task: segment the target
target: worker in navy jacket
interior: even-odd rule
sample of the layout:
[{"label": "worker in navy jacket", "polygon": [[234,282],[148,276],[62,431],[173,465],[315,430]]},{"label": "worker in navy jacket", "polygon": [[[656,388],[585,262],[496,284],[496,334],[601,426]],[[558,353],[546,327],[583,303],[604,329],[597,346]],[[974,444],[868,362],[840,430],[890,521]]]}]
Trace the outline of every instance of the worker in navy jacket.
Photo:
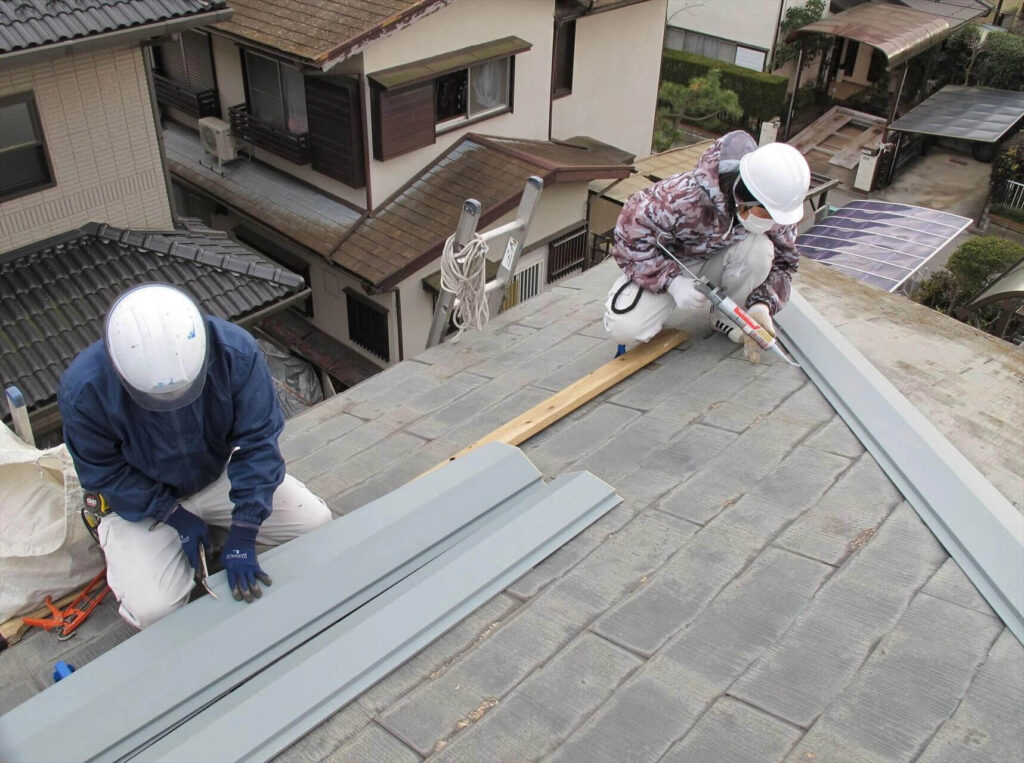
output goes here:
[{"label": "worker in navy jacket", "polygon": [[104,338],[82,351],[63,375],[58,395],[66,443],[84,489],[101,494],[113,512],[100,521],[99,537],[107,562],[107,580],[119,601],[121,615],[136,627],[143,628],[188,602],[199,563],[199,548],[211,546],[208,524],[230,528],[221,557],[234,598],[251,602],[271,580],[258,564],[255,543],[279,544],[331,520],[329,508],[300,482],[288,476],[277,444],[284,422],[267,364],[255,339],[243,329],[213,316],[204,316],[189,295],[168,285],[150,284],[130,289],[113,304],[105,321]]}]

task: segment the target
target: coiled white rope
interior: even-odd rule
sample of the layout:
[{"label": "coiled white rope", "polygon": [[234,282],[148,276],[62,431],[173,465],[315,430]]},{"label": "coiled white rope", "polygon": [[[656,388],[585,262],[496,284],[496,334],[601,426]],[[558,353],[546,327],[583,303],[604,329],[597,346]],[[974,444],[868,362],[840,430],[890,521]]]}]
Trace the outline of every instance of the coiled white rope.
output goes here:
[{"label": "coiled white rope", "polygon": [[441,289],[454,293],[458,304],[451,319],[459,332],[450,341],[457,341],[464,331],[471,328],[479,330],[485,326],[489,317],[489,308],[485,293],[486,285],[486,254],[488,250],[487,244],[479,234],[475,234],[457,255],[454,251],[454,235],[450,236],[445,243],[441,257]]}]

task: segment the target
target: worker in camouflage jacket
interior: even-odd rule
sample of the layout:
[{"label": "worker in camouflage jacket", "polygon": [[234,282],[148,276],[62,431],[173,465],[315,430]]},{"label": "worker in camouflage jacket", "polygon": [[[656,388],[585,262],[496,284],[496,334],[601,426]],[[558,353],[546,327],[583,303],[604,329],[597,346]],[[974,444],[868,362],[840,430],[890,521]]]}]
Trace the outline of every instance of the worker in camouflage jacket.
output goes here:
[{"label": "worker in camouflage jacket", "polygon": [[146,284],[123,293],[107,313],[103,338],[82,351],[63,374],[58,394],[65,441],[84,489],[101,495],[112,510],[99,521],[98,538],[107,562],[107,581],[120,603],[120,615],[137,628],[144,628],[188,602],[196,574],[202,576],[202,554],[211,547],[210,525],[229,529],[220,558],[233,596],[251,603],[271,581],[257,560],[256,542],[273,546],[316,528],[332,519],[327,505],[300,482],[287,474],[277,441],[285,423],[267,364],[257,341],[243,328],[203,313],[191,297],[179,289],[161,284]]},{"label": "worker in camouflage jacket", "polygon": [[609,291],[603,325],[620,345],[649,340],[657,334],[673,310],[707,311],[712,326],[744,346],[746,358],[758,363],[760,348],[730,323],[721,319],[689,276],[657,246],[659,241],[696,275],[706,277],[774,334],[773,316],[788,302],[792,274],[797,270],[798,258],[794,243],[810,181],[809,167],[800,152],[784,143],[771,143],[759,148],[747,133],[735,130],[713,142],[692,171],[671,176],[629,197],[615,225],[613,256],[623,272]]}]

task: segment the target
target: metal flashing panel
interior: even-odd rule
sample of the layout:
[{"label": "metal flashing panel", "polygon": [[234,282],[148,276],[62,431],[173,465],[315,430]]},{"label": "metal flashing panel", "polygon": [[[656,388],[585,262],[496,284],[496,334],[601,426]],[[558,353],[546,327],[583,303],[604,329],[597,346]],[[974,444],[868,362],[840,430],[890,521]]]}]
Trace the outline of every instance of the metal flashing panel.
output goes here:
[{"label": "metal flashing panel", "polygon": [[583,473],[563,476],[549,485],[546,494],[480,530],[315,639],[306,644],[140,754],[139,760],[179,761],[200,759],[266,761],[374,684],[620,502],[613,489],[593,475]]},{"label": "metal flashing panel", "polygon": [[896,388],[794,289],[787,308],[778,315],[777,324],[788,349],[858,438],[1014,635],[1024,644],[1024,517]]},{"label": "metal flashing panel", "polygon": [[853,201],[797,237],[796,246],[801,255],[839,269],[857,279],[891,292],[896,291],[934,256],[941,251],[972,223],[970,218],[917,206],[884,201],[866,199]]},{"label": "metal flashing panel", "polygon": [[892,130],[983,142],[997,142],[1024,117],[1024,92],[1018,92],[988,88],[947,85],[890,125]]},{"label": "metal flashing panel", "polygon": [[[514,506],[545,489],[539,473],[518,449],[495,442],[312,532],[262,555],[276,583],[252,606],[232,601],[223,572],[209,579],[219,601],[206,596],[168,616],[0,718],[0,761],[32,760],[56,738],[66,734],[76,738],[76,756],[83,760],[113,759],[132,754],[364,604]],[[93,709],[100,706],[120,708],[100,725],[94,722]],[[240,641],[238,633],[252,634]]]}]

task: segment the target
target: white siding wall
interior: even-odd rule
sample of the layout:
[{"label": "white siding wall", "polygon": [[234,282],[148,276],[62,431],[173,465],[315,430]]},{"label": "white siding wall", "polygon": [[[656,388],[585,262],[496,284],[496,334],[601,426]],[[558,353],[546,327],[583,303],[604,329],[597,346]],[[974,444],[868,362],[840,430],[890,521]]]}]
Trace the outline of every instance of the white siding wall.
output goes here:
[{"label": "white siding wall", "polygon": [[[514,35],[532,43],[532,49],[515,57],[514,111],[469,125],[438,136],[434,144],[382,162],[370,158],[372,203],[375,208],[467,132],[535,139],[547,139],[554,8],[553,0],[516,0],[512,2],[492,2],[488,0],[460,0],[375,43],[363,51],[364,71],[368,74],[395,66],[413,62],[454,50]],[[364,113],[369,114],[371,104],[364,102]]]},{"label": "white siding wall", "polygon": [[0,72],[0,97],[32,90],[35,98],[57,186],[8,201],[0,205],[0,252],[38,241],[95,220],[120,227],[163,229],[171,228],[171,218],[142,55],[139,47],[77,54]]},{"label": "white siding wall", "polygon": [[665,0],[656,0],[577,19],[572,93],[552,102],[552,137],[559,138],[587,135],[641,156],[650,154],[664,33]]}]

